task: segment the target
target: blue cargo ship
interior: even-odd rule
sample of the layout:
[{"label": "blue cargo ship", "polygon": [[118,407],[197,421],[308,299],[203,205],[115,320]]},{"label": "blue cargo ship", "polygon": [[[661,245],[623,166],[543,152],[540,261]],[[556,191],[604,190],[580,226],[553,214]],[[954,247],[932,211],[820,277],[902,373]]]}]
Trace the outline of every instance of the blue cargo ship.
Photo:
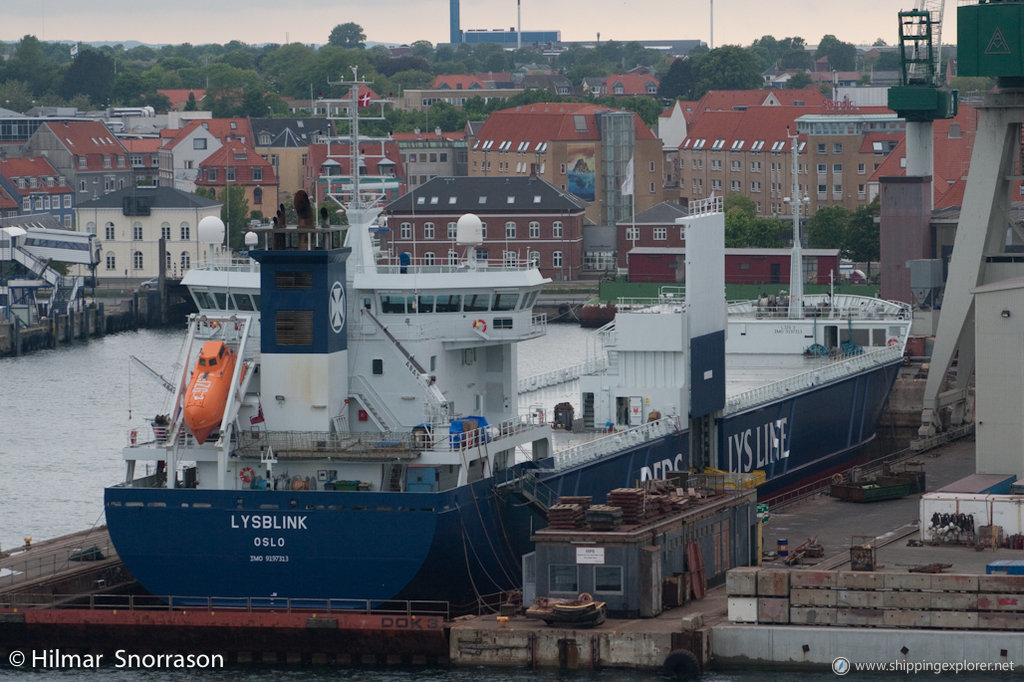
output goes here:
[{"label": "blue cargo ship", "polygon": [[[234,261],[211,245],[209,258],[183,278],[200,310],[189,321],[167,409],[146,432],[132,431],[123,449],[125,480],[105,490],[106,520],[112,540],[126,567],[150,593],[195,600],[241,598],[270,606],[278,600],[447,600],[457,609],[522,584],[522,559],[553,495],[591,495],[600,503],[608,491],[680,470],[715,468],[761,484],[762,491],[783,489],[848,465],[872,439],[897,372],[911,323],[907,305],[854,296],[802,297],[795,307],[777,298],[730,304],[723,301],[721,201],[702,202],[686,221],[688,285],[684,295],[666,290],[656,300],[621,302],[616,320],[599,331],[608,360],[600,371],[580,378],[582,414],[567,445],[541,413],[518,414],[516,343],[545,334],[546,320],[532,308],[546,281],[532,261],[478,259],[481,219],[465,214],[457,223],[458,258],[440,263],[378,253],[379,199],[389,178],[336,178],[332,192],[347,213],[347,228],[332,227],[300,194],[295,201],[299,224],[287,225],[282,210],[272,227],[245,235],[250,257]],[[184,408],[196,391],[225,396],[216,408],[218,426],[198,440],[186,425]],[[224,344],[232,367],[217,374],[199,350],[211,340]],[[199,240],[212,245],[223,242],[223,224],[204,218]],[[559,191],[533,177],[507,191]]]}]

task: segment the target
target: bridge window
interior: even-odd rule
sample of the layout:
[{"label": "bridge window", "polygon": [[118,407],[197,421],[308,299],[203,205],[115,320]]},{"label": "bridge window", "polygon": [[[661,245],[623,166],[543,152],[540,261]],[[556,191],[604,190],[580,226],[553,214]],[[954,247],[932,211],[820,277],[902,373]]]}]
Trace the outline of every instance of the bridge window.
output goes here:
[{"label": "bridge window", "polygon": [[519,293],[507,293],[496,293],[492,310],[499,311],[514,310],[519,298]]},{"label": "bridge window", "polygon": [[461,295],[441,294],[435,297],[436,303],[436,312],[459,312],[461,304]]},{"label": "bridge window", "polygon": [[140,271],[143,267],[144,260],[143,259],[143,253],[140,251],[135,251],[133,254],[133,268]]},{"label": "bridge window", "polygon": [[382,313],[388,313],[401,314],[405,312],[405,296],[382,294],[380,300],[380,309]]},{"label": "bridge window", "polygon": [[469,294],[465,295],[464,304],[464,312],[484,312],[489,310],[490,300],[490,294],[480,293],[475,294]]},{"label": "bridge window", "polygon": [[111,271],[116,270],[116,257],[113,251],[106,253],[105,258],[105,262],[106,270]]}]

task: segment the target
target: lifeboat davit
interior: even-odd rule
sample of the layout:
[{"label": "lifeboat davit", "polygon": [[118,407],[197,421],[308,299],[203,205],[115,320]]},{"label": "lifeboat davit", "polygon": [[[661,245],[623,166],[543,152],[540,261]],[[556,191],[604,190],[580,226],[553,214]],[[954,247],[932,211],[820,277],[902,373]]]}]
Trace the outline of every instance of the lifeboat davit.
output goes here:
[{"label": "lifeboat davit", "polygon": [[236,361],[236,354],[222,341],[205,341],[201,350],[185,395],[183,414],[184,423],[189,429],[200,444],[204,443],[211,433],[218,428],[223,418]]}]

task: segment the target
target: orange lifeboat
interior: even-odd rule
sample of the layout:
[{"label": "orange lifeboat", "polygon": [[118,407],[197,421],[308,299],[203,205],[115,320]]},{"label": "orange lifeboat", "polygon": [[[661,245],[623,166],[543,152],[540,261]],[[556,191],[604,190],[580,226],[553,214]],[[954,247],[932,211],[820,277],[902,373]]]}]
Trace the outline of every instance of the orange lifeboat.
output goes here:
[{"label": "orange lifeboat", "polygon": [[222,341],[206,341],[201,350],[188,387],[185,394],[183,413],[184,423],[201,445],[221,423],[229,393],[230,383],[236,363],[236,354]]}]

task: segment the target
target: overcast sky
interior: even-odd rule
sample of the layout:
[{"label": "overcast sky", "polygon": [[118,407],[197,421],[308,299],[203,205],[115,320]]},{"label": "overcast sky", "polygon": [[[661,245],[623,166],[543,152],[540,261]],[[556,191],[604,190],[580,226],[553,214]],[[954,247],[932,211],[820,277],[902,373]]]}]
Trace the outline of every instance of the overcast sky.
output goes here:
[{"label": "overcast sky", "polygon": [[[351,21],[363,27],[369,41],[403,43],[424,39],[436,44],[449,41],[449,0],[172,0],[166,3],[151,3],[134,0],[32,0],[26,3],[8,0],[0,8],[0,41],[16,41],[29,33],[44,41],[138,41],[146,43],[225,43],[235,39],[248,44],[296,42],[323,44],[335,25]],[[747,45],[763,35],[803,37],[808,44],[816,44],[823,35],[831,34],[848,43],[869,44],[879,37],[891,45],[897,42],[898,10],[915,8],[916,0],[521,0],[522,30],[560,30],[563,40],[613,40],[710,39],[710,3],[714,3],[714,45],[734,44]],[[461,0],[461,27],[467,29],[507,29],[518,24],[515,0]],[[949,3],[943,34],[943,43],[955,43],[955,5]]]}]

